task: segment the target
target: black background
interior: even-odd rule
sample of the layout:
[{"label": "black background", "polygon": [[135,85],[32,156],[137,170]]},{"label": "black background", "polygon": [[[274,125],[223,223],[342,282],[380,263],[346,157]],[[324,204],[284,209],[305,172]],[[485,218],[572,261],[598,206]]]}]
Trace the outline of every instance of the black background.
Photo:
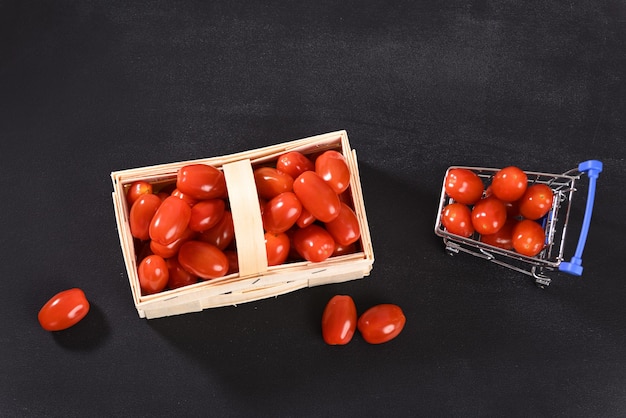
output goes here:
[{"label": "black background", "polygon": [[[0,416],[33,416],[543,416],[626,416],[625,192],[624,91],[626,7],[622,1],[315,1],[172,1],[171,2],[21,1],[0,3],[0,150],[1,184]],[[134,307],[120,249],[111,197],[110,171],[233,153],[345,128],[358,155],[376,262],[370,278],[308,289],[265,300],[162,319],[140,320]],[[529,277],[471,256],[448,257],[432,230],[444,171],[452,164],[495,167],[517,165],[528,170],[561,173],[592,157],[604,162],[581,277],[553,273],[550,287],[539,290]],[[379,302],[397,303],[405,310],[408,325],[398,338],[384,345],[369,345],[358,335],[344,348],[324,345],[319,324],[325,302],[338,292],[352,295],[360,312]],[[53,294],[73,286],[84,289],[93,307],[86,319],[66,332],[50,333],[38,327],[37,311]],[[582,208],[586,194],[575,195]]]}]

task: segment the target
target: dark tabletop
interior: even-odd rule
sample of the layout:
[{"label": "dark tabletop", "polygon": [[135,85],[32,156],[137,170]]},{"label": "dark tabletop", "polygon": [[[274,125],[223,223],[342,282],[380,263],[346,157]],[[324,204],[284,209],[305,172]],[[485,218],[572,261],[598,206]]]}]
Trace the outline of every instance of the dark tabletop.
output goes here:
[{"label": "dark tabletop", "polygon": [[[1,253],[0,413],[3,417],[164,416],[523,416],[612,417],[626,416],[626,305],[624,192],[625,74],[626,7],[622,1],[332,1],[302,2],[252,1],[62,2],[12,1],[0,3],[0,81]],[[376,261],[369,278],[312,288],[260,301],[154,320],[139,319],[132,299],[113,214],[111,171],[228,154],[345,128],[358,155],[363,190]],[[443,176],[450,165],[501,167],[514,164],[527,170],[562,173],[588,159],[603,161],[581,277],[553,271],[551,285],[540,290],[528,276],[469,255],[448,256],[433,229]],[[360,312],[377,303],[395,303],[403,308],[408,322],[398,338],[383,345],[368,345],[358,333],[346,347],[327,346],[321,338],[320,321],[325,303],[335,294],[351,294]],[[76,327],[55,334],[42,330],[37,321],[38,310],[54,293],[72,287],[83,288],[93,308]],[[582,192],[575,200],[582,207],[588,197]]]}]

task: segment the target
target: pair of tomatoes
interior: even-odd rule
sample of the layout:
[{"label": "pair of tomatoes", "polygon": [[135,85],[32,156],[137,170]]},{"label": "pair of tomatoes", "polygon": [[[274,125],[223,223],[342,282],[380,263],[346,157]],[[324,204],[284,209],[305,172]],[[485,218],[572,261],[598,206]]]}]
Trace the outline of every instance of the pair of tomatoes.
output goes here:
[{"label": "pair of tomatoes", "polygon": [[322,317],[322,335],[325,342],[330,345],[344,345],[350,342],[357,328],[365,341],[371,344],[380,344],[396,338],[402,331],[406,322],[405,316],[401,308],[394,304],[379,304],[368,309],[357,318],[357,310],[353,299],[348,295],[337,295],[330,299],[325,308]]},{"label": "pair of tomatoes", "polygon": [[441,218],[442,224],[450,233],[469,238],[476,233],[480,235],[481,242],[508,250],[514,250],[520,254],[531,257],[539,254],[545,245],[545,232],[539,221],[549,213],[553,203],[554,193],[548,185],[541,183],[529,184],[526,173],[517,167],[510,166],[495,172],[487,188],[480,177],[473,171],[465,168],[452,168],[447,173],[444,186],[446,193],[453,201],[444,208]]}]

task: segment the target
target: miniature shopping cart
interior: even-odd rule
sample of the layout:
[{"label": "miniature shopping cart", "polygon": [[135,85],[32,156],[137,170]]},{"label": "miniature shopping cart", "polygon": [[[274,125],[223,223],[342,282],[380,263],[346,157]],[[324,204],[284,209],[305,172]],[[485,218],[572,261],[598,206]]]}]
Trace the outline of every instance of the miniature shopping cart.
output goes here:
[{"label": "miniature shopping cart", "polygon": [[[464,252],[487,260],[533,277],[537,285],[541,287],[549,286],[551,280],[546,273],[555,270],[579,276],[583,273],[582,256],[590,224],[595,195],[596,181],[602,169],[602,162],[595,160],[589,160],[579,164],[577,168],[568,171],[562,174],[554,174],[525,171],[528,178],[528,184],[541,183],[548,185],[553,191],[553,201],[550,211],[539,221],[544,229],[545,235],[545,245],[542,251],[535,256],[531,257],[520,254],[512,250],[508,250],[493,246],[480,241],[480,236],[476,233],[467,238],[451,233],[444,228],[441,221],[443,208],[454,200],[445,192],[445,179],[450,169],[457,168],[464,168],[475,172],[483,181],[486,186],[490,184],[492,178],[500,170],[491,168],[454,166],[448,168],[444,179],[435,226],[435,234],[443,238],[447,253],[452,255]],[[576,185],[584,173],[588,178],[588,193],[578,242],[574,254],[569,261],[564,261],[566,237],[573,199],[577,190]]]}]

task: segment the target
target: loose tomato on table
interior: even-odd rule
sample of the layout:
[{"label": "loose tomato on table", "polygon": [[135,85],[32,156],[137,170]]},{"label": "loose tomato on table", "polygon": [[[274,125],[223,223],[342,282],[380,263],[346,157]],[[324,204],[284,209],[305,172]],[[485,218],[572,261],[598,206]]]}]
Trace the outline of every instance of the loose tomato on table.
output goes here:
[{"label": "loose tomato on table", "polygon": [[387,342],[395,338],[400,334],[404,327],[406,322],[406,318],[401,308],[394,304],[381,304],[372,307],[363,313],[359,318],[357,323],[357,327],[365,341],[371,344],[379,344]]},{"label": "loose tomato on table", "polygon": [[444,207],[441,217],[442,224],[450,233],[464,237],[470,237],[474,232],[471,215],[471,209],[466,205],[461,203],[455,202]]},{"label": "loose tomato on table", "polygon": [[336,243],[345,246],[356,242],[360,237],[360,229],[357,217],[354,211],[345,203],[341,203],[341,209],[338,216],[333,220],[325,224],[325,227],[332,236]]},{"label": "loose tomato on table", "polygon": [[291,176],[294,179],[304,172],[307,171],[314,171],[315,167],[314,163],[309,158],[297,151],[291,151],[280,155],[276,163],[276,169]]},{"label": "loose tomato on table", "polygon": [[482,196],[484,188],[483,182],[477,174],[469,169],[459,168],[453,168],[448,171],[445,180],[444,187],[447,194],[457,202],[468,205],[471,205],[477,202]]},{"label": "loose tomato on table", "polygon": [[314,224],[301,229],[297,229],[292,236],[292,242],[294,248],[300,256],[309,261],[314,262],[320,262],[325,260],[333,254],[335,247],[335,243],[330,233],[320,226]]},{"label": "loose tomato on table", "polygon": [[269,200],[284,192],[289,192],[293,190],[293,185],[294,179],[288,174],[280,171],[272,167],[261,167],[254,170],[253,173],[255,183],[258,195],[260,198]]},{"label": "loose tomato on table", "polygon": [[227,195],[227,191],[225,179],[223,172],[212,166],[204,164],[189,164],[179,169],[177,174],[176,187],[184,194],[186,194],[195,199],[200,200],[219,198],[225,198]]},{"label": "loose tomato on table", "polygon": [[266,232],[264,235],[268,266],[282,265],[287,259],[290,252],[290,240],[287,234],[283,232],[278,233]]},{"label": "loose tomato on table", "polygon": [[494,175],[490,186],[493,193],[499,200],[510,202],[516,201],[522,197],[526,190],[528,181],[527,176],[520,168],[513,166],[509,166],[500,170]]},{"label": "loose tomato on table", "polygon": [[214,279],[226,275],[229,268],[229,258],[219,248],[211,244],[204,242],[195,240],[191,240],[184,243],[181,247],[178,253],[178,261],[184,269],[204,280]]},{"label": "loose tomato on table", "polygon": [[42,328],[48,331],[60,331],[72,327],[85,317],[89,311],[90,305],[83,291],[78,288],[71,288],[58,293],[46,302],[40,310],[38,314],[38,320]]},{"label": "loose tomato on table", "polygon": [[168,267],[164,258],[158,255],[153,254],[146,257],[142,260],[138,268],[138,276],[141,289],[143,294],[147,295],[157,293],[165,289],[169,279],[169,272]]},{"label": "loose tomato on table", "polygon": [[160,205],[152,219],[149,229],[150,238],[160,244],[167,245],[181,237],[188,227],[189,220],[191,215],[191,207],[184,201],[174,196],[170,196],[163,201]]},{"label": "loose tomato on table", "polygon": [[283,192],[273,198],[265,204],[262,213],[262,221],[265,231],[273,233],[281,233],[286,231],[294,225],[300,217],[302,210],[302,204],[293,192]]},{"label": "loose tomato on table", "polygon": [[528,187],[526,191],[519,201],[519,213],[525,218],[532,220],[536,220],[541,218],[549,212],[552,206],[554,194],[551,188],[545,184],[535,184]]},{"label": "loose tomato on table", "polygon": [[540,224],[532,220],[524,219],[517,224],[513,230],[512,243],[514,250],[521,254],[532,257],[540,253],[545,245],[545,233]]},{"label": "loose tomato on table", "polygon": [[318,220],[322,222],[329,222],[337,217],[341,208],[341,202],[337,194],[319,175],[312,171],[306,171],[299,176],[294,182],[293,187],[294,192],[304,207]]},{"label": "loose tomato on table", "polygon": [[134,237],[144,241],[150,238],[149,230],[151,222],[162,202],[158,195],[152,194],[144,194],[139,196],[135,202],[131,207],[129,215],[129,223],[131,234]]},{"label": "loose tomato on table", "polygon": [[350,177],[350,171],[344,156],[340,152],[333,150],[328,150],[319,155],[315,161],[315,171],[337,194],[341,194],[343,192],[349,187]]},{"label": "loose tomato on table", "polygon": [[325,342],[330,345],[344,345],[350,342],[356,330],[357,324],[357,313],[355,304],[352,298],[347,295],[335,295],[328,302],[323,312],[322,319],[322,335]]},{"label": "loose tomato on table", "polygon": [[488,235],[496,232],[505,224],[507,217],[507,212],[505,204],[500,200],[493,196],[489,196],[478,201],[474,206],[471,212],[471,220],[475,231],[482,235]]}]

